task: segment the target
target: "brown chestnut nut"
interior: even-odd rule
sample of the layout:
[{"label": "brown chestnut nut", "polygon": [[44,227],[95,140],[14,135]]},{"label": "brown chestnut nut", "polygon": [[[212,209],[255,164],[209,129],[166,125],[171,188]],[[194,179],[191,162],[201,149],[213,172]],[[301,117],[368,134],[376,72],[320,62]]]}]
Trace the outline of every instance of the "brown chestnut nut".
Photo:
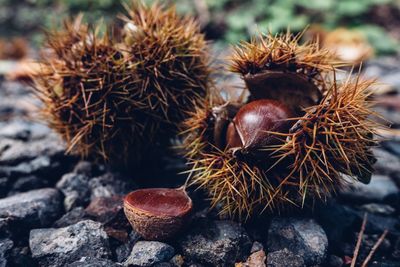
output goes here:
[{"label": "brown chestnut nut", "polygon": [[125,214],[132,226],[144,239],[151,240],[165,240],[171,237],[179,231],[183,226],[192,208],[192,201],[183,188],[176,189],[160,188],[152,188],[150,189],[142,189],[136,190],[128,194],[124,200],[124,210]]},{"label": "brown chestnut nut", "polygon": [[283,103],[275,100],[264,99],[251,102],[240,108],[233,120],[228,127],[226,135],[227,148],[238,148],[248,149],[255,148],[255,149],[270,145],[277,144],[279,141],[279,137],[270,132],[287,133],[295,121],[287,119],[294,117],[293,111]]}]

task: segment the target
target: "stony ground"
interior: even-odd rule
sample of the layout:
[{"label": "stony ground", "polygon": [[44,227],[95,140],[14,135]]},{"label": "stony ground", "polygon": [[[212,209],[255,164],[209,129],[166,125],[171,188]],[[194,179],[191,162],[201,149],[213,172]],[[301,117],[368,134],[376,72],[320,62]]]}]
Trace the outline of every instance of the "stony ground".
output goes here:
[{"label": "stony ground", "polygon": [[[208,211],[207,206],[195,192],[193,196],[196,208],[190,225],[179,236],[167,243],[144,241],[132,230],[124,216],[122,208],[122,196],[128,192],[143,185],[132,181],[132,175],[124,175],[107,170],[104,166],[95,165],[65,154],[65,148],[52,131],[36,121],[35,108],[36,103],[25,86],[14,82],[0,81],[0,266],[176,266],[231,266],[240,262],[244,266],[349,266],[353,255],[364,214],[368,215],[357,263],[360,266],[382,233],[388,229],[388,233],[371,260],[369,266],[400,266],[400,136],[394,132],[375,151],[377,157],[376,172],[370,185],[356,185],[325,204],[316,206],[313,211],[304,211],[280,217],[271,215],[242,225],[232,221],[219,219],[215,211]],[[389,85],[384,92],[379,92],[382,103],[378,108],[393,124],[395,129],[400,127],[400,70],[398,59],[388,58],[375,60],[369,63],[365,70],[367,76],[376,76]],[[162,179],[167,187],[181,183],[182,176],[175,179]],[[174,168],[169,168],[170,173],[176,172]]]}]

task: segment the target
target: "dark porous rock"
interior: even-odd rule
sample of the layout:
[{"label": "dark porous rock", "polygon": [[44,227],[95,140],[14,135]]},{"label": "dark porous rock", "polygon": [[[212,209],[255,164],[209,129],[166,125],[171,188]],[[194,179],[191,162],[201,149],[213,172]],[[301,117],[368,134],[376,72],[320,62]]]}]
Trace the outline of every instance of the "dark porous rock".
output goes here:
[{"label": "dark porous rock", "polygon": [[89,177],[85,175],[73,173],[69,173],[62,176],[61,180],[57,183],[56,187],[62,191],[65,196],[64,200],[64,204],[65,210],[69,211],[70,210],[75,207],[82,206],[86,206],[89,201],[90,197],[89,181]]},{"label": "dark porous rock", "polygon": [[8,239],[0,239],[0,267],[3,267],[10,266],[10,259],[9,261],[10,255],[11,249],[12,249],[14,244],[12,240]]},{"label": "dark porous rock", "polygon": [[100,259],[92,257],[82,257],[81,259],[72,263],[66,265],[66,267],[115,267],[122,266],[108,259]]},{"label": "dark porous rock", "polygon": [[374,203],[368,203],[370,204],[365,204],[360,207],[360,209],[367,212],[376,214],[381,215],[386,215],[388,216],[394,214],[395,210],[392,206],[384,204]]},{"label": "dark porous rock", "polygon": [[8,194],[9,196],[13,195],[17,193],[25,192],[33,189],[37,189],[45,187],[49,185],[47,180],[43,179],[40,178],[34,175],[27,175],[29,176],[24,176],[16,179],[16,180],[11,186],[10,192]]},{"label": "dark porous rock", "polygon": [[53,227],[57,228],[69,226],[70,225],[75,224],[80,221],[87,219],[86,217],[86,213],[83,207],[76,207],[62,216],[61,218],[54,222]]},{"label": "dark porous rock", "polygon": [[134,230],[132,230],[128,236],[128,241],[119,246],[115,249],[115,252],[116,258],[118,262],[122,262],[126,260],[130,254],[132,248],[137,241],[141,238],[139,234]]},{"label": "dark porous rock", "polygon": [[128,258],[124,261],[123,266],[152,266],[158,263],[165,262],[169,261],[174,255],[175,251],[173,247],[167,244],[161,242],[155,241],[139,241],[134,245],[130,254]]},{"label": "dark porous rock", "polygon": [[42,139],[30,141],[28,146],[28,144],[22,141],[7,139],[5,140],[1,139],[0,150],[0,165],[16,165],[24,161],[32,160],[40,156],[47,156],[51,159],[55,157],[60,157],[64,155],[65,151],[65,147],[58,137],[50,134],[50,136]]},{"label": "dark porous rock", "polygon": [[343,262],[342,258],[341,258],[338,256],[334,255],[330,255],[328,258],[327,263],[329,267],[342,267],[344,262]]},{"label": "dark porous rock", "polygon": [[269,253],[285,249],[286,248],[294,254],[302,257],[306,265],[317,265],[323,263],[326,257],[328,246],[328,240],[323,228],[312,219],[294,218],[274,218],[271,223],[268,233],[267,248]]},{"label": "dark porous rock", "polygon": [[86,210],[87,215],[95,220],[100,222],[105,223],[113,219],[118,213],[123,212],[123,196],[114,195],[110,197],[98,197],[93,199],[87,207]]},{"label": "dark porous rock", "polygon": [[180,244],[184,256],[198,262],[215,266],[230,266],[239,261],[243,261],[250,252],[251,242],[249,237],[242,226],[232,221],[215,221],[199,220],[186,235],[181,239]]},{"label": "dark porous rock", "polygon": [[102,224],[90,220],[86,220],[67,227],[61,228],[35,229],[30,232],[29,245],[32,253],[32,257],[38,261],[39,265],[44,266],[64,266],[69,263],[72,263],[79,260],[83,257],[104,258],[110,258],[111,254],[107,235],[103,229]]},{"label": "dark porous rock", "polygon": [[129,183],[130,180],[119,176],[121,175],[110,173],[104,173],[106,174],[91,179],[89,182],[89,186],[91,191],[91,198],[93,199],[99,197],[110,197],[116,195],[124,195],[128,193],[136,187]]},{"label": "dark porous rock", "polygon": [[365,184],[357,182],[353,183],[348,187],[344,189],[339,192],[341,197],[345,199],[353,200],[365,203],[374,202],[381,202],[383,201],[392,195],[397,194],[399,191],[395,183],[389,176],[379,175],[372,175],[371,181],[369,184]]},{"label": "dark porous rock", "polygon": [[40,227],[45,227],[51,225],[51,223],[61,215],[62,209],[62,196],[58,190],[51,188],[45,188],[30,191],[5,198],[0,199],[0,218],[11,218],[14,230],[19,231],[23,230],[28,231],[33,228]]},{"label": "dark porous rock", "polygon": [[12,218],[8,218],[10,217],[6,218],[0,218],[0,238],[10,238],[12,234],[11,235],[10,227],[10,223],[12,223]]},{"label": "dark porous rock", "polygon": [[[8,191],[9,191],[9,178],[7,177],[1,177],[1,176],[5,174],[0,174],[0,194],[0,198],[6,196]],[[1,169],[0,171],[1,173]]]},{"label": "dark porous rock", "polygon": [[11,266],[35,266],[37,265],[35,261],[32,259],[29,247],[25,246],[23,247],[14,247],[11,252],[10,259],[12,263],[11,262]]},{"label": "dark porous rock", "polygon": [[377,161],[374,165],[374,169],[376,170],[376,173],[387,175],[394,174],[392,173],[397,173],[400,165],[400,158],[395,155],[394,155],[387,151],[380,148],[374,148],[373,151],[375,157],[376,157]]},{"label": "dark porous rock", "polygon": [[302,267],[306,266],[304,262],[304,258],[300,256],[285,248],[284,249],[268,253],[267,258],[267,266],[270,267]]},{"label": "dark porous rock", "polygon": [[75,166],[73,170],[74,173],[85,175],[89,177],[92,177],[93,173],[93,167],[92,163],[88,161],[82,161],[84,160],[80,161],[79,161]]}]

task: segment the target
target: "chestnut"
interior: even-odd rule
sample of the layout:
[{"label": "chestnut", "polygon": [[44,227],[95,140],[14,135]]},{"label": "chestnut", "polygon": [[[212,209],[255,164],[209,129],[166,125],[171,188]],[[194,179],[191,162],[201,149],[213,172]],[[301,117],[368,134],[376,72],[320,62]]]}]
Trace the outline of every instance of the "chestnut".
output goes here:
[{"label": "chestnut", "polygon": [[279,101],[268,99],[259,100],[253,101],[241,107],[227,128],[226,137],[227,148],[241,148],[245,150],[258,149],[269,145],[273,145],[279,143],[280,137],[271,132],[284,133],[288,133],[289,129],[294,124],[294,120],[288,120],[294,116],[294,112],[285,104]]},{"label": "chestnut", "polygon": [[183,188],[174,189],[162,188],[153,188],[149,189],[140,189],[129,193],[124,199],[124,211],[127,218],[132,226],[144,239],[151,240],[164,240],[168,239],[178,232],[183,226],[192,208],[192,201]]}]

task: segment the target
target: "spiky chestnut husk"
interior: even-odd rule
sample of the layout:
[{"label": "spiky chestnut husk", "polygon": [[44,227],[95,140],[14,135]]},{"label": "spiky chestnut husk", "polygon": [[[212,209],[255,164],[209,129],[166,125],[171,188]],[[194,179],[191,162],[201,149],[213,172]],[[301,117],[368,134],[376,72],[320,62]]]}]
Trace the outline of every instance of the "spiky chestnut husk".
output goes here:
[{"label": "spiky chestnut husk", "polygon": [[131,63],[138,78],[135,100],[139,102],[144,109],[158,114],[165,120],[178,124],[186,117],[187,112],[193,110],[194,106],[205,98],[211,82],[210,58],[207,44],[197,22],[189,17],[180,17],[177,13],[175,7],[164,8],[161,4],[156,3],[151,6],[133,2],[131,6],[127,7],[128,16],[123,18],[125,25],[123,32],[124,38],[124,48],[131,59]]},{"label": "spiky chestnut husk", "polygon": [[44,104],[42,112],[44,120],[63,137],[67,144],[68,152],[75,152],[84,157],[99,159],[123,165],[129,161],[135,161],[140,158],[143,151],[147,151],[152,144],[160,141],[154,137],[161,125],[161,120],[157,120],[143,112],[139,111],[141,107],[132,97],[138,88],[133,86],[138,79],[122,52],[115,43],[114,39],[107,33],[101,36],[98,28],[92,29],[87,25],[82,23],[82,16],[73,21],[65,22],[63,30],[48,33],[47,45],[49,50],[47,55],[43,59],[40,74],[33,77],[37,94]]},{"label": "spiky chestnut husk", "polygon": [[[303,62],[303,67],[296,71],[287,70],[288,65],[286,59],[279,65],[280,77],[272,75],[276,87],[272,87],[262,79],[271,79],[269,70],[259,69],[263,76],[256,84],[246,83],[250,92],[249,103],[257,99],[271,98],[283,102],[292,108],[298,108],[297,117],[289,119],[294,123],[289,132],[270,132],[282,141],[271,145],[261,145],[257,150],[266,153],[259,153],[258,161],[239,153],[244,147],[233,149],[226,146],[226,142],[220,140],[230,121],[233,121],[238,111],[246,102],[230,103],[217,98],[200,106],[185,123],[187,135],[185,146],[188,150],[186,155],[192,167],[190,173],[192,183],[208,191],[213,206],[221,204],[221,212],[242,219],[266,210],[276,211],[291,206],[301,207],[318,199],[324,199],[348,183],[342,175],[347,175],[363,182],[368,182],[374,161],[370,148],[376,144],[373,136],[378,126],[371,118],[373,114],[369,100],[371,81],[348,80],[344,83],[326,78],[330,70],[335,71],[329,56],[325,58],[313,54],[330,55],[326,52],[318,50],[313,44],[308,44],[309,48],[300,46],[292,42],[290,38],[286,35],[278,37],[269,37],[260,44],[252,43],[246,45],[247,53],[235,56],[233,70],[239,71],[245,76],[248,70],[245,66],[254,66],[269,56],[261,57],[261,46],[266,55],[274,55],[273,51],[283,50],[291,46],[296,47],[295,51],[313,51],[307,58],[314,58],[313,61],[300,60],[301,56],[282,54],[279,59],[284,57],[297,59],[293,62]],[[281,97],[279,84],[283,83],[284,94],[288,85],[285,81],[286,73],[299,83],[292,83],[299,90],[306,88],[319,89],[320,95],[313,105],[303,100],[309,96],[304,92],[296,94],[303,99],[290,102]],[[312,85],[305,84],[304,77],[308,72],[307,67],[311,65],[319,78],[306,80]],[[301,103],[307,103],[306,107],[301,107]],[[324,63],[319,68],[317,62]],[[287,91],[294,90],[288,87]]]},{"label": "spiky chestnut husk", "polygon": [[115,163],[119,166],[129,166],[133,163],[139,163],[143,156],[150,156],[152,150],[161,151],[170,145],[170,139],[175,138],[178,125],[187,113],[199,100],[204,98],[210,84],[207,47],[203,37],[194,21],[189,18],[179,18],[173,8],[165,10],[158,4],[148,7],[140,4],[129,9],[130,18],[126,18],[128,27],[122,30],[124,36],[106,34],[101,36],[96,29],[91,31],[89,26],[82,23],[80,17],[74,22],[65,23],[64,30],[50,32],[47,43],[51,53],[44,58],[42,72],[35,80],[37,90],[41,99],[45,103],[44,112],[45,118],[53,128],[61,134],[67,142],[69,151],[76,152],[84,157],[90,157]]}]

